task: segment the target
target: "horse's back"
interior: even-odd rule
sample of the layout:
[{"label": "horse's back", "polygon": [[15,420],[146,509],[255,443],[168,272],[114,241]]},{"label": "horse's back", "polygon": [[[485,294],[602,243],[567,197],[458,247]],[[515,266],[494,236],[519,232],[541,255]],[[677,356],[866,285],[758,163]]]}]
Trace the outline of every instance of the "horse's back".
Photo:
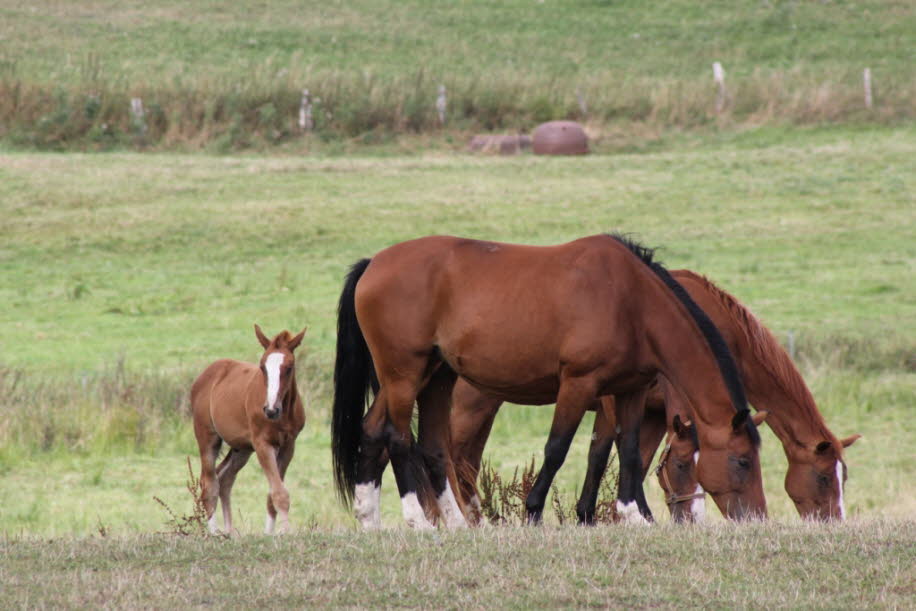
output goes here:
[{"label": "horse's back", "polygon": [[217,396],[224,397],[243,396],[242,390],[246,387],[253,373],[257,371],[257,366],[252,364],[230,359],[220,359],[208,366],[198,377],[193,384],[191,390],[191,407],[193,413],[203,412],[209,417],[210,406]]}]

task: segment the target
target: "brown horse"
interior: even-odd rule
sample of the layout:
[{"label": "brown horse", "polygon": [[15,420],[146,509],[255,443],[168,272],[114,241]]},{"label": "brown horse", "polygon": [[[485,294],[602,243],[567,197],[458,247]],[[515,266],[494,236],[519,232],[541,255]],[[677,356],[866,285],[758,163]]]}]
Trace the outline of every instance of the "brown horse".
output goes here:
[{"label": "brown horse", "polygon": [[[279,533],[288,531],[289,494],[283,482],[289,464],[293,456],[295,441],[305,422],[305,414],[297,388],[293,352],[301,342],[306,330],[293,337],[288,331],[283,331],[270,341],[256,324],[255,333],[265,351],[258,365],[225,359],[214,362],[194,382],[191,392],[191,405],[195,431],[201,458],[201,491],[211,531],[215,531],[217,498],[222,502],[225,532],[232,533],[230,502],[231,490],[238,472],[247,462],[252,452],[256,454],[270,486],[267,501],[266,533],[271,535],[279,512]],[[217,468],[215,462],[223,441],[230,447],[229,452]]]},{"label": "brown horse", "polygon": [[[846,467],[842,460],[843,450],[859,438],[858,434],[839,441],[829,430],[801,376],[775,338],[739,301],[704,277],[687,270],[674,270],[672,275],[704,310],[720,330],[738,363],[751,404],[769,414],[767,421],[783,445],[789,464],[784,485],[802,517],[813,519],[844,519],[843,495]],[[468,478],[476,476],[485,441],[500,403],[479,395],[475,390],[457,386],[453,408],[451,434],[455,461],[471,463],[459,474],[461,489],[473,508],[475,490]],[[643,470],[647,471],[658,446],[667,431],[671,445],[669,456],[691,456],[698,448],[690,435],[678,435],[672,426],[666,426],[664,398],[658,388],[648,401],[640,431],[640,446]],[[616,434],[613,408],[606,406],[597,413],[589,458],[589,471],[580,501],[580,519],[595,507],[588,497],[595,494]],[[683,497],[697,486],[695,471],[685,461],[669,460],[659,475],[679,484],[673,492],[673,498]],[[688,518],[683,502],[668,505],[676,518]],[[672,499],[672,491],[667,490],[666,499]]]},{"label": "brown horse", "polygon": [[[553,247],[532,247],[437,236],[397,244],[352,267],[340,299],[332,442],[337,488],[344,503],[354,502],[357,517],[365,527],[377,527],[380,479],[390,455],[407,523],[418,528],[431,528],[416,495],[431,492],[448,527],[466,524],[446,477],[450,396],[458,374],[486,394],[519,403],[556,405],[543,465],[525,504],[531,522],[539,521],[551,481],[562,463],[584,412],[600,395],[617,394],[616,415],[624,433],[620,436],[621,466],[619,498],[627,510],[652,518],[642,492],[638,431],[646,385],[660,372],[690,400],[702,450],[697,467],[700,481],[711,480],[726,465],[733,465],[734,473],[722,476],[730,485],[709,491],[735,517],[766,514],[758,457],[759,436],[749,414],[737,368],[717,330],[689,296],[652,257],[651,251],[618,236],[598,235]],[[415,400],[419,407],[419,451],[413,447],[410,425]],[[370,386],[378,392],[364,417],[365,402]]]}]

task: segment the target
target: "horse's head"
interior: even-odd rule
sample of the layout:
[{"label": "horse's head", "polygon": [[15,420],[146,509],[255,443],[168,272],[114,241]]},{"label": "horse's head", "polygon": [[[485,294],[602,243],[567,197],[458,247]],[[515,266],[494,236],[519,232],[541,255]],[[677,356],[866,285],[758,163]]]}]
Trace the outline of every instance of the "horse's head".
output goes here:
[{"label": "horse's head", "polygon": [[759,457],[759,435],[756,428],[766,417],[767,412],[763,411],[751,416],[749,410],[745,409],[736,413],[730,424],[702,434],[701,447],[696,467],[698,481],[727,518],[734,520],[765,518],[767,514]]},{"label": "horse's head", "polygon": [[811,447],[789,452],[789,464],[785,481],[785,488],[802,518],[817,520],[845,520],[845,510],[843,502],[843,494],[846,477],[846,466],[842,458],[842,450],[856,441],[861,435],[854,435],[842,440],[833,439],[821,441]]},{"label": "horse's head", "polygon": [[260,328],[256,323],[254,332],[265,351],[260,360],[260,369],[265,381],[266,391],[263,408],[265,416],[272,421],[280,417],[284,398],[287,396],[295,376],[295,361],[293,353],[304,337],[306,329],[302,330],[298,335],[293,336],[287,331],[283,331],[272,339],[266,337]]},{"label": "horse's head", "polygon": [[691,421],[682,421],[679,415],[675,415],[673,421],[673,431],[670,433],[656,469],[656,475],[665,494],[666,503],[673,518],[676,522],[693,521],[701,521],[705,515],[705,493],[697,481],[696,468],[699,452],[699,445],[696,428]]}]

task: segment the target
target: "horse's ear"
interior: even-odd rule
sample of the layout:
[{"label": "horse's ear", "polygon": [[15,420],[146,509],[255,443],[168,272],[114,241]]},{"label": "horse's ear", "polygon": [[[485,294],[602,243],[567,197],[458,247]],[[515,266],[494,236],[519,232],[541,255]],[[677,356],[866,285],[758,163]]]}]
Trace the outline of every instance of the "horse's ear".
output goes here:
[{"label": "horse's ear", "polygon": [[264,334],[258,324],[254,324],[255,333],[257,338],[261,344],[265,349],[269,347],[270,341]]},{"label": "horse's ear", "polygon": [[815,449],[815,453],[821,455],[825,454],[831,450],[832,450],[832,442],[825,440],[817,444]]},{"label": "horse's ear", "polygon": [[307,330],[306,326],[301,332],[291,339],[287,346],[291,352],[292,351],[295,350],[300,344]]},{"label": "horse's ear", "polygon": [[739,431],[746,423],[750,416],[750,410],[745,408],[739,411],[735,415],[732,420],[732,427],[735,432]]},{"label": "horse's ear", "polygon": [[756,427],[761,425],[768,416],[768,411],[762,410],[752,416],[752,419]]},{"label": "horse's ear", "polygon": [[685,438],[689,436],[689,428],[691,425],[691,421],[683,422],[681,419],[679,414],[675,414],[674,418],[672,423],[674,431],[677,436],[681,438]]},{"label": "horse's ear", "polygon": [[850,446],[857,440],[862,437],[860,434],[855,434],[844,439],[840,440],[841,445],[845,448]]}]

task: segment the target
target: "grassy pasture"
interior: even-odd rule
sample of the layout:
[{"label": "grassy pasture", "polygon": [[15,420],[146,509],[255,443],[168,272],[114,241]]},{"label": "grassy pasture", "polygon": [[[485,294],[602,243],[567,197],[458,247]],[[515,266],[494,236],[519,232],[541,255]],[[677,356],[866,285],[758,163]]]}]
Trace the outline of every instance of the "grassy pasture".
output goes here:
[{"label": "grassy pasture", "polygon": [[[894,129],[761,129],[722,134],[670,136],[664,145],[640,154],[598,155],[580,159],[494,159],[432,152],[407,156],[369,149],[358,157],[1,153],[0,161],[0,469],[0,583],[0,605],[220,606],[279,604],[526,605],[906,606],[912,602],[916,546],[912,407],[916,402],[916,285],[911,281],[916,260],[916,130],[909,126]],[[848,451],[847,509],[854,520],[841,526],[801,525],[782,487],[785,460],[777,440],[764,427],[763,468],[773,523],[732,528],[716,518],[705,528],[669,529],[656,482],[648,481],[647,496],[661,524],[654,529],[500,529],[426,537],[396,529],[380,534],[353,534],[351,518],[336,504],[331,486],[328,426],[336,299],[348,264],[396,241],[436,232],[546,245],[609,229],[629,231],[659,251],[668,267],[701,270],[744,301],[782,338],[793,331],[799,365],[834,432],[866,436]],[[184,412],[189,381],[215,357],[257,358],[253,321],[272,331],[310,325],[300,365],[309,418],[289,474],[294,535],[282,541],[251,536],[238,541],[183,539],[164,534],[166,515],[154,495],[182,514],[189,511],[184,457],[197,452]],[[505,474],[541,452],[551,409],[509,406],[498,417],[487,456]],[[254,463],[239,475],[233,506],[242,533],[258,533],[263,522],[265,481]],[[563,499],[574,498],[583,473],[587,434],[580,434],[556,483]],[[393,480],[387,477],[383,497],[383,522],[393,528],[401,523]]]},{"label": "grassy pasture", "polygon": [[[587,119],[601,129],[613,126],[602,146],[617,147],[639,141],[647,129],[622,126],[634,123],[656,129],[720,124],[842,121],[891,122],[913,117],[914,71],[911,52],[916,16],[913,4],[902,0],[818,3],[779,0],[701,3],[680,0],[653,5],[635,1],[500,2],[467,1],[443,4],[426,0],[396,1],[231,3],[213,2],[39,2],[0,4],[0,137],[19,146],[47,148],[178,147],[227,149],[278,145],[312,149],[326,140],[378,141],[389,134],[439,131],[434,99],[440,82],[449,88],[449,133],[475,129],[526,129],[542,121],[560,117]],[[314,115],[319,139],[300,139],[294,127],[304,86],[317,98]],[[723,116],[715,117],[711,62],[722,61],[727,72],[731,100]],[[874,72],[875,108],[864,110],[861,79],[866,65]],[[137,96],[145,100],[147,131],[143,131],[129,118],[129,98]]]},{"label": "grassy pasture", "polygon": [[[221,356],[254,359],[258,353],[251,326],[256,321],[268,329],[311,327],[299,367],[310,416],[291,475],[295,519],[329,525],[350,523],[331,494],[327,428],[336,303],[343,273],[349,263],[396,241],[431,233],[449,233],[545,245],[609,229],[632,231],[648,244],[664,245],[660,257],[670,266],[702,270],[747,303],[781,338],[793,330],[799,362],[829,423],[838,434],[863,433],[867,437],[850,450],[849,508],[853,515],[910,516],[916,502],[910,483],[916,475],[908,413],[916,396],[913,366],[916,306],[912,276],[914,261],[914,131],[904,130],[763,130],[705,139],[685,138],[662,152],[570,159],[495,159],[437,154],[348,158],[306,157],[4,154],[0,160],[0,199],[4,221],[0,243],[2,347],[3,421],[0,426],[0,491],[7,500],[0,514],[4,532],[60,534],[93,532],[99,524],[118,534],[160,529],[165,514],[151,499],[155,494],[177,509],[186,507],[183,456],[196,452],[184,413],[188,384],[206,363]],[[490,455],[497,468],[510,471],[541,450],[551,408],[507,408],[498,420]],[[777,441],[767,431],[763,458],[773,516],[793,520],[794,511],[781,488],[784,459]],[[249,533],[259,528],[265,486],[256,468],[248,467],[239,483],[237,505]],[[581,478],[586,435],[581,435],[559,480],[561,493],[572,497]],[[386,520],[397,524],[398,504],[392,495],[385,500]],[[63,493],[46,485],[49,467],[62,484]],[[664,513],[654,483],[649,484],[656,514]]]},{"label": "grassy pasture", "polygon": [[914,522],[853,522],[839,526],[723,525],[701,528],[512,528],[428,535],[399,531],[354,535],[349,532],[316,532],[285,538],[250,537],[240,541],[149,536],[110,540],[101,538],[44,540],[0,538],[0,602],[6,608],[42,606],[143,608],[344,606],[348,607],[519,608],[645,607],[687,608],[904,608],[912,606],[914,594]]}]

